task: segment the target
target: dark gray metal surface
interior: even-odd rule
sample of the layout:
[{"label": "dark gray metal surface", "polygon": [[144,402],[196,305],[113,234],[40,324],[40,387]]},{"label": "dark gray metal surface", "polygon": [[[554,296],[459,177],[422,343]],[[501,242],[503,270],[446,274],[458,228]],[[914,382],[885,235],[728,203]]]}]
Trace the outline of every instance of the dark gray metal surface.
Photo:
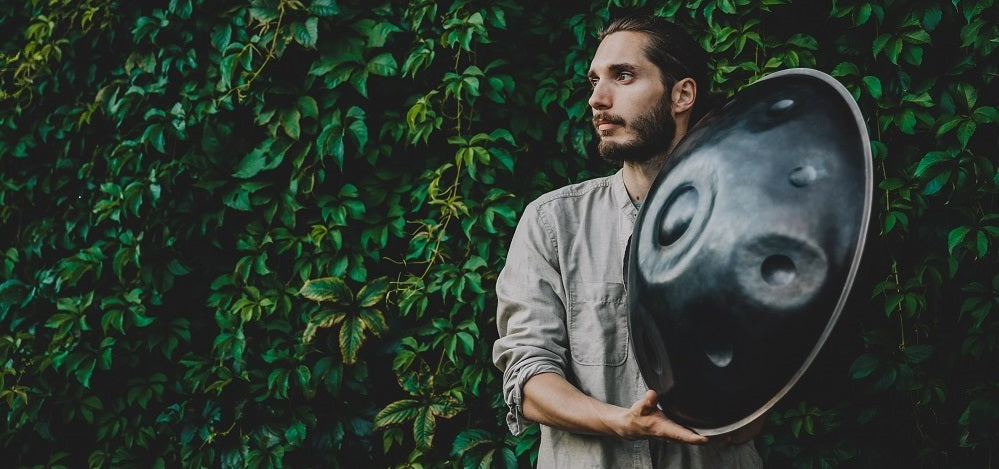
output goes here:
[{"label": "dark gray metal surface", "polygon": [[857,271],[870,214],[873,176],[869,138],[859,110],[847,90],[829,75],[810,69],[794,69],[775,73],[743,90],[689,131],[655,181],[637,219],[630,247],[627,276],[632,333],[637,359],[648,386],[660,393],[661,405],[669,417],[705,435],[723,434],[749,423],[774,405],[796,382],[815,357],[840,314]]}]

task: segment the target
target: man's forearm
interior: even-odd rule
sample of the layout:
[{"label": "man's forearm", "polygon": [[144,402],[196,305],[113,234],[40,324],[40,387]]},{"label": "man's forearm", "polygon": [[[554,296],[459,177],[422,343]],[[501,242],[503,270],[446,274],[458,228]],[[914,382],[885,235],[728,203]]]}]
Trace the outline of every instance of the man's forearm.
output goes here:
[{"label": "man's forearm", "polygon": [[615,435],[621,436],[614,428],[614,419],[624,413],[627,409],[602,402],[583,393],[557,373],[541,373],[529,379],[523,388],[523,413],[529,420],[576,433]]},{"label": "man's forearm", "polygon": [[629,408],[625,408],[602,402],[584,394],[557,373],[541,373],[529,379],[524,386],[522,404],[524,416],[531,420],[569,432],[610,435],[628,439],[639,439],[652,438],[698,444],[706,443],[708,439],[668,419],[658,408],[656,392],[649,391]]}]

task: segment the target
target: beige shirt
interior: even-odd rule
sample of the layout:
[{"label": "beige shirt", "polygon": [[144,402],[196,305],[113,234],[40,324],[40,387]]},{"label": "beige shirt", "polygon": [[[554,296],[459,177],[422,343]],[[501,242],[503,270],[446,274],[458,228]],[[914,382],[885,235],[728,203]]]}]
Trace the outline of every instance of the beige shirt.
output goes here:
[{"label": "beige shirt", "polygon": [[[529,423],[522,414],[522,388],[528,379],[542,372],[559,373],[586,394],[611,404],[630,408],[648,389],[642,378],[631,347],[623,265],[627,244],[638,212],[625,190],[621,170],[613,175],[568,186],[541,196],[526,207],[512,240],[506,263],[497,281],[499,339],[494,343],[493,360],[503,372],[503,394],[509,409],[507,422],[512,433],[519,434]],[[575,434],[542,425],[538,468],[653,468],[653,451],[659,467],[719,468],[760,467],[761,463],[752,442],[735,446],[719,442],[702,446],[626,440],[614,437]]]}]

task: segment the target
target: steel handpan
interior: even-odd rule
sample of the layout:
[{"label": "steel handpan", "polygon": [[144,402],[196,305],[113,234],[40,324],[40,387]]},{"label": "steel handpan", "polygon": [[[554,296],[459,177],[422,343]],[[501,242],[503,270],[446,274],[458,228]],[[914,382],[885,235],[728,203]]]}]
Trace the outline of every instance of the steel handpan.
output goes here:
[{"label": "steel handpan", "polygon": [[630,246],[627,276],[632,332],[637,360],[647,385],[658,392],[666,415],[706,436],[724,433],[748,424],[775,404],[796,382],[817,354],[840,314],[858,268],[872,201],[872,166],[869,139],[858,107],[846,89],[829,75],[805,68],[777,72],[744,89],[687,133],[655,181],[637,219]]}]

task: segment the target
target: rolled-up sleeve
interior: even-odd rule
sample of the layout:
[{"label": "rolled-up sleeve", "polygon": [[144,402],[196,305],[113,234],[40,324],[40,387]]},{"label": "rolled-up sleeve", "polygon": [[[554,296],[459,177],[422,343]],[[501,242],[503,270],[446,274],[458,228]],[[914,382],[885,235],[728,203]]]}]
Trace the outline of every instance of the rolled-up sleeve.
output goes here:
[{"label": "rolled-up sleeve", "polygon": [[493,361],[503,373],[503,395],[509,410],[506,421],[513,435],[520,434],[528,424],[522,413],[522,389],[527,380],[540,373],[552,372],[565,376],[568,348],[568,334],[566,328],[565,293],[559,266],[555,233],[536,203],[528,205],[516,229],[508,254],[506,263],[497,280],[496,289],[498,303],[497,322],[499,338],[493,345]]}]

